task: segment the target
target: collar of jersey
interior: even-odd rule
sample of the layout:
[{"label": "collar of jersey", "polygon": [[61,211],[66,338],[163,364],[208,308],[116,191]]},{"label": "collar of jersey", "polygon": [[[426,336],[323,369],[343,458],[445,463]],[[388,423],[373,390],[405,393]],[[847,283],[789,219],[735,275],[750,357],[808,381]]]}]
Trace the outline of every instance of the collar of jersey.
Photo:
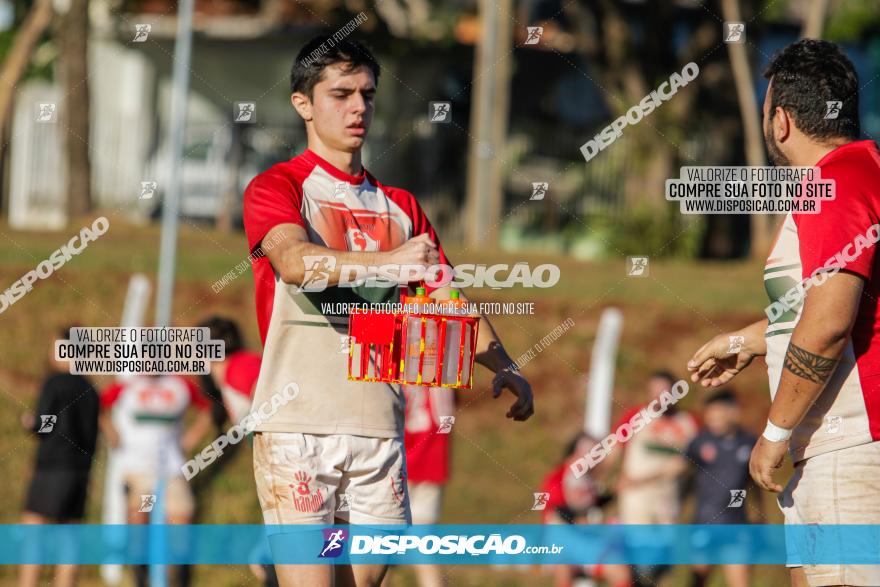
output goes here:
[{"label": "collar of jersey", "polygon": [[309,149],[306,149],[303,153],[304,157],[318,165],[328,173],[337,179],[353,184],[358,185],[362,183],[366,176],[366,171],[362,164],[360,175],[351,175],[337,168]]},{"label": "collar of jersey", "polygon": [[854,149],[869,149],[874,145],[874,141],[869,139],[870,140],[857,140],[846,143],[832,150],[822,157],[815,165],[818,167],[823,165],[840,155]]}]

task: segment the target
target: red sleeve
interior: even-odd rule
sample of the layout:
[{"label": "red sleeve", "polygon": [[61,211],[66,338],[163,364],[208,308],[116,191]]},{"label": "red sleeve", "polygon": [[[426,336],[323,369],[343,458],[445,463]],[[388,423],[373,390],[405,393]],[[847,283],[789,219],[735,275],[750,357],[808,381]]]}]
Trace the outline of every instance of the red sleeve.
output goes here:
[{"label": "red sleeve", "polygon": [[[390,194],[393,200],[400,205],[410,218],[413,224],[413,229],[412,238],[424,234],[428,234],[431,240],[436,244],[440,256],[439,264],[444,265],[452,265],[448,259],[437,235],[432,225],[420,205],[412,194],[404,190],[400,190],[383,186],[383,190]],[[425,282],[426,293],[429,294],[437,288],[429,285]]]},{"label": "red sleeve", "polygon": [[833,176],[841,174],[838,167],[830,166],[822,170],[822,179],[837,179],[835,200],[821,202],[821,212],[817,214],[794,214],[793,219],[796,224],[804,279],[809,277],[818,269],[836,267],[871,280],[875,249],[869,228],[878,223],[878,215],[868,196],[860,189],[858,181],[852,178]]},{"label": "red sleeve", "polygon": [[211,404],[207,397],[202,392],[200,388],[190,379],[186,377],[181,377],[187,388],[189,393],[191,405],[201,411],[210,409]]},{"label": "red sleeve", "polygon": [[622,415],[612,427],[611,432],[612,434],[616,430],[622,425],[629,422],[629,420],[639,412],[644,406],[636,406],[626,410]]},{"label": "red sleeve", "polygon": [[246,397],[252,397],[254,388],[258,379],[261,363],[261,358],[258,354],[246,351],[242,351],[233,354],[229,359],[225,374],[225,383]]},{"label": "red sleeve", "polygon": [[302,194],[300,187],[293,181],[277,171],[270,169],[254,178],[245,190],[243,206],[243,221],[250,249],[253,253],[271,229],[280,224],[291,223],[307,228],[301,213]]},{"label": "red sleeve", "polygon": [[124,388],[122,383],[116,382],[104,389],[100,396],[100,406],[102,410],[109,409],[118,399]]}]

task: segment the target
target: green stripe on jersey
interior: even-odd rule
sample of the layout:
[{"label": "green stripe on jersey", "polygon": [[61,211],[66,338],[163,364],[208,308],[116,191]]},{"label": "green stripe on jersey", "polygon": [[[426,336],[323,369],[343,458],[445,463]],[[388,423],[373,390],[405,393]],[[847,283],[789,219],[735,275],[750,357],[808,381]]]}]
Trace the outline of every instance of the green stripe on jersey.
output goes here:
[{"label": "green stripe on jersey", "polygon": [[764,272],[765,276],[769,273],[777,272],[792,269],[799,268],[801,264],[791,264],[789,265],[785,265],[773,267],[765,267]]}]

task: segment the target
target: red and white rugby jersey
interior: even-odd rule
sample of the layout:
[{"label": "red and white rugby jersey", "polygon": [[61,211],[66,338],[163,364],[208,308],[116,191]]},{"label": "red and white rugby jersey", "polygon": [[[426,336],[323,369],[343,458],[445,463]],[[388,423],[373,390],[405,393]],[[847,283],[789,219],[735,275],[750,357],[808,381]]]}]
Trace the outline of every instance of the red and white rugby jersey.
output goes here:
[{"label": "red and white rugby jersey", "polygon": [[412,482],[428,482],[442,484],[448,482],[450,457],[450,430],[446,428],[441,432],[441,425],[445,416],[454,416],[455,402],[454,390],[450,388],[415,386],[405,385],[404,389],[406,400],[405,435],[406,460],[408,480]]},{"label": "red and white rugby jersey", "polygon": [[[630,479],[641,480],[656,477],[670,466],[675,460],[679,458],[699,430],[699,423],[692,413],[681,409],[670,409],[661,416],[648,423],[638,434],[634,434],[622,447],[623,453],[622,472]],[[649,404],[644,404],[627,410],[611,430],[616,430],[629,421]],[[674,486],[675,480],[659,479],[651,482],[651,487],[657,488]]]},{"label": "red and white rugby jersey", "polygon": [[110,385],[101,395],[101,407],[106,410],[112,408],[111,416],[114,426],[120,437],[120,445],[116,450],[122,469],[127,474],[180,476],[184,460],[180,445],[182,421],[188,408],[193,406],[201,410],[209,410],[210,402],[191,380],[176,375],[158,376],[136,376]]},{"label": "red and white rugby jersey", "polygon": [[[880,155],[873,141],[855,141],[833,150],[817,163],[823,179],[835,179],[837,197],[832,201],[822,201],[819,214],[788,214],[764,267],[764,285],[771,302],[778,300],[790,289],[822,267],[836,267],[865,278],[864,292],[849,343],[841,357],[839,365],[822,393],[793,434],[790,449],[795,461],[832,451],[880,440],[880,286],[879,257],[875,246],[865,236],[871,226],[880,222]],[[801,316],[802,302],[787,311],[774,313],[766,331],[768,372],[771,395],[775,397],[792,333]]]},{"label": "red and white rugby jersey", "polygon": [[[258,321],[264,345],[263,361],[253,404],[255,409],[291,383],[299,384],[300,394],[256,427],[256,431],[348,434],[375,437],[400,437],[403,432],[403,396],[399,386],[347,381],[347,315],[324,313],[321,304],[397,301],[398,289],[361,286],[354,288],[329,287],[322,291],[298,292],[299,287],[283,283],[266,256],[260,256],[253,261]],[[411,193],[381,184],[365,170],[355,177],[338,169],[308,149],[301,155],[272,167],[255,178],[247,187],[244,198],[244,223],[251,251],[257,251],[270,228],[287,222],[305,227],[311,242],[337,251],[388,251],[418,235],[427,233],[440,249],[440,263],[448,263],[431,224]]]}]

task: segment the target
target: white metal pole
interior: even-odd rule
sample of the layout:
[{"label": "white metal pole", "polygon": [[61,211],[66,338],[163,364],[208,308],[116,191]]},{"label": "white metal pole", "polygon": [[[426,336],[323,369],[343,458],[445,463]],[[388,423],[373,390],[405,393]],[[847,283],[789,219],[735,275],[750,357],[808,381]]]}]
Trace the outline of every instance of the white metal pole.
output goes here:
[{"label": "white metal pole", "polygon": [[169,122],[169,164],[168,185],[164,195],[159,269],[156,306],[155,326],[160,327],[170,325],[173,296],[179,205],[181,188],[181,175],[186,112],[191,57],[193,0],[180,0],[178,6],[172,87],[171,114]]},{"label": "white metal pole", "polygon": [[593,346],[586,403],[584,430],[596,439],[601,439],[609,433],[614,384],[614,377],[617,349],[623,323],[622,313],[616,308],[607,308],[601,315],[596,339]]}]

